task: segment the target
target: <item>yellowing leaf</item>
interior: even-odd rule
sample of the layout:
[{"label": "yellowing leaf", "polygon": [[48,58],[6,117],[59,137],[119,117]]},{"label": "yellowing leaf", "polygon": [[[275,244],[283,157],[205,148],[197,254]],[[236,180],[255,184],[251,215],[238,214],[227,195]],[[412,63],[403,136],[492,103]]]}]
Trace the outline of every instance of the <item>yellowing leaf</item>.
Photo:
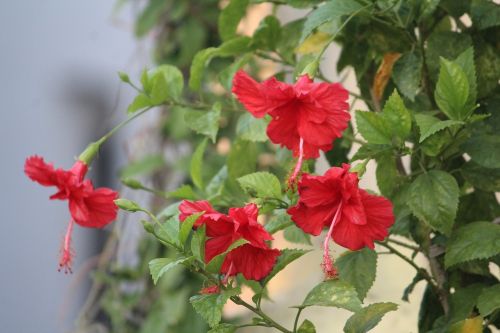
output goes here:
[{"label": "yellowing leaf", "polygon": [[386,86],[392,74],[392,70],[395,62],[400,58],[401,54],[396,52],[392,53],[386,53],[383,58],[382,62],[379,67],[375,76],[372,89],[375,100],[379,102],[384,92]]},{"label": "yellowing leaf", "polygon": [[304,54],[317,53],[322,50],[323,47],[327,44],[331,37],[331,35],[322,31],[318,31],[310,36],[304,40],[304,42],[299,45],[295,50],[297,54]]}]

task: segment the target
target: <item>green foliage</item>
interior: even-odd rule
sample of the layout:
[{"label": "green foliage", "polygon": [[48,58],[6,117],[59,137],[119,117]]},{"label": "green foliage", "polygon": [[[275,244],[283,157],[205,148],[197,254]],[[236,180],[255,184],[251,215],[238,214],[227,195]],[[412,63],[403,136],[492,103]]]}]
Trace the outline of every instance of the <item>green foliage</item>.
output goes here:
[{"label": "green foliage", "polygon": [[300,307],[318,306],[335,307],[341,308],[355,312],[361,309],[361,303],[353,286],[341,280],[329,280],[319,284],[310,291]]},{"label": "green foliage", "polygon": [[393,303],[374,303],[358,311],[351,316],[346,323],[344,330],[345,333],[364,333],[369,331],[377,325],[385,314],[391,311],[397,311],[397,305]]},{"label": "green foliage", "polygon": [[303,256],[310,251],[298,249],[283,249],[280,254],[275,265],[269,275],[263,280],[262,284],[265,285],[277,274],[287,266],[287,265]]},{"label": "green foliage", "polygon": [[356,251],[349,251],[342,254],[336,261],[336,267],[337,267],[340,279],[347,282],[356,289],[358,296],[361,301],[365,298],[367,293],[374,283],[376,275],[377,259],[377,255],[375,251],[367,248]]},{"label": "green foliage", "polygon": [[484,288],[478,299],[477,306],[481,315],[485,317],[492,313],[494,311],[500,308],[500,285],[498,282],[497,284],[488,288]]},{"label": "green foliage", "polygon": [[242,189],[249,193],[249,194],[259,198],[270,198],[281,199],[282,195],[281,190],[281,186],[280,182],[278,178],[272,174],[267,172],[258,172],[246,175],[237,179]]},{"label": "green foliage", "polygon": [[371,144],[392,144],[401,145],[410,133],[411,127],[411,116],[402,99],[395,90],[386,103],[382,113],[378,114],[370,112],[356,112],[356,119],[359,133]]},{"label": "green foliage", "polygon": [[160,258],[154,259],[149,262],[149,266],[151,274],[154,284],[157,284],[159,278],[171,269],[180,264],[184,264],[188,263],[193,260],[193,257],[186,258],[182,258],[175,260],[168,258]]},{"label": "green foliage", "polygon": [[221,115],[221,103],[215,103],[210,111],[206,112],[197,110],[185,110],[185,120],[187,124],[192,130],[196,132],[204,135],[211,139],[213,143],[215,143],[217,134],[219,129],[219,123]]},{"label": "green foliage", "polygon": [[207,141],[205,138],[198,146],[192,156],[190,166],[190,172],[191,178],[193,182],[198,188],[202,189],[204,188],[203,173],[203,156],[207,145]]},{"label": "green foliage", "polygon": [[222,309],[224,305],[228,300],[232,296],[237,295],[240,291],[237,289],[228,289],[230,290],[225,290],[219,294],[197,295],[190,298],[190,301],[197,313],[201,316],[206,320],[210,327],[215,327],[221,321],[222,313]]},{"label": "green foliage", "polygon": [[304,320],[298,329],[297,333],[316,333],[316,330],[313,323],[312,322],[308,320]]},{"label": "green foliage", "polygon": [[240,21],[243,17],[245,15],[246,9],[249,3],[249,0],[230,0],[229,4],[223,9],[219,17],[218,22],[218,28],[221,39],[225,41],[235,37],[236,35],[236,30]]},{"label": "green foliage", "polygon": [[500,226],[489,222],[474,222],[457,229],[451,236],[447,249],[445,257],[445,263],[447,267],[453,266],[453,265],[475,259],[483,259],[492,257],[500,253]]},{"label": "green foliage", "polygon": [[236,134],[242,139],[247,141],[258,142],[264,142],[268,140],[266,132],[266,129],[269,122],[266,118],[255,118],[250,114],[246,113],[239,117],[236,129]]},{"label": "green foliage", "polygon": [[456,180],[449,174],[442,171],[432,170],[417,177],[415,181],[411,184],[410,191],[410,198],[408,203],[414,215],[434,229],[446,234],[450,234],[454,223],[458,205],[459,189]]},{"label": "green foliage", "polygon": [[406,53],[394,64],[392,76],[393,79],[400,92],[405,96],[412,101],[414,101],[415,97],[418,93],[421,83],[421,78],[423,63],[423,59],[421,53],[416,51]]}]

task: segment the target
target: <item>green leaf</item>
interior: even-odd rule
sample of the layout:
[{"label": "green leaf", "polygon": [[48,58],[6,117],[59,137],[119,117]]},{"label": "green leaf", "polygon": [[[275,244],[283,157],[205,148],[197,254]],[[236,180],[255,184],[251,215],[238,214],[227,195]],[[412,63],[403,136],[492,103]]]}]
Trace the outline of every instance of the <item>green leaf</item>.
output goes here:
[{"label": "green leaf", "polygon": [[283,235],[285,239],[286,240],[292,243],[308,245],[312,245],[311,238],[310,240],[310,235],[306,233],[299,228],[294,224],[292,222],[292,224],[285,228],[284,231]]},{"label": "green leaf", "polygon": [[215,143],[217,134],[219,127],[219,122],[221,114],[221,103],[215,103],[210,111],[190,110],[185,113],[185,120],[188,126],[189,127],[196,132],[205,135],[211,139],[213,143]]},{"label": "green leaf", "polygon": [[237,327],[231,324],[223,323],[222,323],[209,330],[207,333],[234,333],[237,329]]},{"label": "green leaf", "polygon": [[452,234],[448,242],[447,249],[445,256],[445,266],[450,267],[456,264],[476,259],[487,259],[500,253],[500,225],[488,222],[473,222],[457,229]]},{"label": "green leaf", "polygon": [[378,156],[376,160],[377,164],[376,173],[377,185],[380,191],[383,195],[388,197],[392,197],[393,192],[402,184],[403,178],[400,174],[397,168],[396,161],[396,157],[392,154],[385,153]]},{"label": "green leaf", "polygon": [[265,224],[265,228],[270,234],[274,234],[276,232],[284,229],[293,224],[288,214],[276,214],[270,221]]},{"label": "green leaf", "polygon": [[[177,67],[170,65],[163,64],[157,67],[153,72],[153,76],[163,77],[165,85],[160,87],[162,89],[166,89],[163,91],[157,93],[166,95],[164,100],[179,101],[181,98],[184,86],[184,78],[182,73]],[[155,93],[155,87],[153,83],[152,95]]]},{"label": "green leaf", "polygon": [[253,117],[250,113],[245,113],[239,117],[236,128],[236,134],[242,139],[247,141],[258,142],[264,142],[268,140],[266,132],[267,125],[269,124],[269,120],[267,117],[263,118],[257,118]]},{"label": "green leaf", "polygon": [[300,307],[303,308],[311,306],[322,306],[343,308],[344,309],[355,312],[361,309],[361,303],[354,288],[346,282],[339,280],[328,280],[317,285],[307,295],[303,303]]},{"label": "green leaf", "polygon": [[270,51],[275,50],[281,36],[281,32],[280,23],[278,19],[273,15],[269,15],[264,18],[260,23],[253,35],[253,40],[256,44],[259,49],[270,50]]},{"label": "green leaf", "polygon": [[382,155],[384,155],[391,151],[392,151],[393,147],[389,145],[367,144],[363,144],[354,155],[351,159],[351,161],[361,160],[368,159],[374,159]]},{"label": "green leaf", "polygon": [[302,31],[303,26],[305,19],[300,19],[289,22],[281,27],[281,37],[277,44],[277,52],[282,56],[284,60],[290,63],[295,63],[295,49],[299,42]]},{"label": "green leaf", "polygon": [[201,86],[203,74],[205,69],[208,65],[211,59],[216,55],[218,50],[214,46],[209,48],[205,49],[198,52],[193,59],[190,69],[189,87],[195,91],[199,90]]},{"label": "green leaf", "polygon": [[280,255],[277,260],[277,261],[272,270],[269,274],[262,282],[263,285],[265,285],[275,276],[289,264],[302,256],[310,251],[309,250],[295,249],[284,249],[280,251]]},{"label": "green leaf", "polygon": [[458,322],[454,324],[450,327],[448,331],[451,333],[483,333],[483,319],[481,316],[477,316],[472,318],[468,318],[460,322]]},{"label": "green leaf", "polygon": [[182,258],[177,260],[170,258],[158,258],[154,259],[149,262],[149,267],[150,271],[154,284],[156,284],[161,276],[174,267],[180,264],[184,264],[188,263],[193,260],[193,257],[186,258]]},{"label": "green leaf", "polygon": [[194,214],[193,214],[188,217],[182,222],[181,222],[178,239],[180,244],[184,246],[187,240],[195,222],[204,212],[199,212]]},{"label": "green leaf", "polygon": [[382,113],[356,111],[356,120],[359,133],[371,144],[392,144],[401,145],[411,132],[411,114],[406,108],[396,89],[386,102]]},{"label": "green leaf", "polygon": [[214,257],[213,257],[211,261],[207,263],[206,267],[206,271],[214,274],[219,273],[222,265],[224,261],[226,255],[231,251],[247,243],[247,241],[243,239],[239,239],[230,245],[226,251]]},{"label": "green leaf", "polygon": [[464,178],[471,184],[476,188],[486,191],[491,192],[500,192],[500,168],[491,169],[482,167],[472,161],[468,161],[470,162],[465,163],[460,170]]},{"label": "green leaf", "polygon": [[500,308],[500,283],[498,283],[493,286],[484,289],[478,299],[477,306],[481,315],[484,317],[490,314],[494,311]]},{"label": "green leaf", "polygon": [[190,168],[190,172],[191,178],[193,182],[198,188],[203,189],[204,185],[202,172],[203,166],[203,156],[207,145],[207,141],[205,138],[198,146],[194,152],[191,159]]},{"label": "green leaf", "polygon": [[[165,221],[166,222],[162,223],[162,227],[158,231],[160,236],[164,237],[170,241],[171,243],[176,244],[178,243],[180,224],[177,216],[173,216]],[[175,207],[177,213],[179,207]]]},{"label": "green leaf", "polygon": [[303,42],[314,30],[324,23],[329,22],[336,20],[340,20],[344,16],[349,15],[363,8],[360,4],[355,1],[347,0],[331,0],[314,10],[307,16],[302,33],[301,42]]},{"label": "green leaf", "polygon": [[484,287],[482,284],[473,284],[463,288],[457,288],[455,292],[449,296],[450,312],[449,323],[454,323],[465,319],[471,317],[472,312],[477,302],[479,296]]},{"label": "green leaf", "polygon": [[[248,53],[236,59],[236,61],[227,67],[218,74],[218,79],[221,84],[227,91],[231,91],[232,83],[235,73],[241,68],[250,61],[252,57],[252,53]],[[251,114],[245,113],[243,115],[249,115]]]},{"label": "green leaf", "polygon": [[198,228],[197,228],[193,234],[192,240],[191,243],[191,250],[193,254],[194,257],[200,261],[200,263],[204,264],[205,262],[205,251],[206,231],[206,227],[207,226],[203,225]]},{"label": "green leaf", "polygon": [[470,88],[466,74],[459,65],[443,58],[441,58],[441,64],[439,77],[434,96],[437,104],[440,110],[453,120],[465,120],[470,115],[473,110],[467,104]]},{"label": "green leaf", "polygon": [[391,311],[396,311],[398,307],[397,304],[391,303],[375,303],[368,306],[358,311],[349,318],[346,323],[344,327],[344,333],[364,333],[369,331],[377,325],[385,314]]},{"label": "green leaf", "polygon": [[414,101],[415,97],[419,91],[421,83],[421,78],[423,62],[423,59],[420,52],[414,51],[402,55],[393,66],[392,75],[394,82],[402,94],[412,101]]},{"label": "green leaf", "polygon": [[218,20],[218,27],[220,36],[223,41],[226,41],[235,37],[237,28],[241,19],[245,16],[246,10],[250,0],[231,0],[227,6],[222,10]]},{"label": "green leaf", "polygon": [[166,8],[169,2],[162,0],[151,0],[145,8],[139,15],[136,21],[135,26],[135,33],[137,37],[142,37],[152,29],[157,24],[158,20]]},{"label": "green leaf", "polygon": [[376,275],[377,259],[377,255],[375,251],[368,248],[357,251],[345,251],[336,261],[336,266],[338,270],[340,279],[347,282],[355,288],[361,301],[365,298],[367,293],[374,283]]},{"label": "green leaf", "polygon": [[462,147],[466,153],[470,155],[471,159],[476,163],[486,168],[500,168],[500,153],[497,152],[500,146],[500,135],[495,135],[481,134],[473,136],[462,145]]},{"label": "green leaf", "polygon": [[440,131],[453,126],[463,125],[464,123],[463,121],[453,120],[446,120],[442,121],[435,117],[429,115],[423,114],[416,114],[415,117],[420,132],[420,136],[419,143],[422,143],[426,139],[432,135]]},{"label": "green leaf", "polygon": [[268,172],[257,172],[255,173],[249,174],[239,178],[237,180],[242,188],[244,190],[251,195],[260,198],[271,198],[282,199],[281,186],[279,179],[274,175]]},{"label": "green leaf", "polygon": [[310,321],[306,319],[307,320],[304,320],[298,329],[297,333],[316,333],[316,330],[313,323]]},{"label": "green leaf", "polygon": [[477,82],[475,65],[474,60],[474,51],[473,47],[470,47],[462,53],[456,58],[454,62],[459,65],[466,75],[469,86],[469,92],[466,104],[466,109],[474,109],[475,107],[477,95]]},{"label": "green leaf", "polygon": [[500,25],[500,5],[494,1],[482,0],[471,0],[471,17],[475,27],[480,30]]},{"label": "green leaf", "polygon": [[449,235],[452,229],[454,223],[458,205],[459,189],[455,178],[446,172],[437,170],[431,170],[429,172],[419,175],[411,185],[410,190],[410,198],[408,203],[414,215],[434,229],[443,233]]},{"label": "green leaf", "polygon": [[223,307],[229,298],[234,295],[239,293],[239,289],[233,289],[229,290],[225,290],[219,294],[200,295],[196,295],[190,298],[190,302],[195,310],[202,318],[206,320],[210,327],[215,327],[221,320]]},{"label": "green leaf", "polygon": [[230,178],[237,178],[241,176],[249,174],[255,171],[256,167],[257,159],[257,151],[255,143],[250,142],[241,140],[236,140],[232,145],[230,152],[227,159],[228,174]]},{"label": "green leaf", "polygon": [[152,106],[153,104],[149,97],[144,94],[140,93],[142,94],[137,95],[129,106],[128,105],[127,112],[130,114],[142,109]]},{"label": "green leaf", "polygon": [[185,184],[180,187],[179,188],[174,190],[167,193],[166,193],[169,198],[174,198],[192,200],[196,199],[197,197],[196,193],[195,193],[190,185]]}]

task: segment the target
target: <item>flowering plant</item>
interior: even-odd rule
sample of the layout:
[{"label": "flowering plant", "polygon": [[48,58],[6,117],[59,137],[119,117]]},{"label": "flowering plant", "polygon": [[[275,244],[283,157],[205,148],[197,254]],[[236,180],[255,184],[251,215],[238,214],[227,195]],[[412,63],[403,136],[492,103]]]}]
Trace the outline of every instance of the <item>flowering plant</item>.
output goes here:
[{"label": "flowering plant", "polygon": [[[181,305],[188,297],[193,309],[206,324],[191,319],[161,321],[163,301],[155,303],[139,319],[142,330],[203,331],[229,333],[244,327],[265,327],[287,333],[316,333],[314,322],[301,318],[304,309],[316,306],[334,307],[353,312],[343,328],[345,332],[367,332],[376,326],[385,314],[398,308],[394,302],[364,304],[365,298],[376,277],[377,257],[383,253],[394,255],[415,269],[415,276],[403,293],[404,302],[421,280],[426,285],[420,308],[418,331],[423,333],[491,331],[490,327],[500,327],[500,288],[498,272],[500,249],[499,205],[494,193],[500,190],[499,116],[500,96],[499,5],[487,0],[460,1],[290,0],[230,0],[220,11],[213,2],[151,1],[137,21],[137,35],[143,35],[165,16],[178,25],[180,31],[199,31],[182,8],[202,6],[215,11],[220,41],[191,55],[180,46],[192,61],[161,53],[158,68],[143,71],[138,84],[123,72],[119,78],[138,92],[128,109],[129,119],[89,146],[70,170],[55,169],[37,155],[26,159],[25,174],[36,183],[59,188],[51,199],[68,200],[71,219],[63,243],[60,267],[71,272],[71,233],[74,222],[84,227],[102,228],[116,218],[118,208],[126,212],[144,214],[143,227],[163,255],[147,259],[153,283],[162,289],[162,281],[174,280],[180,266],[191,275],[179,285],[189,285],[191,277],[202,284],[174,299]],[[138,178],[122,178],[125,187],[150,192],[167,201],[166,207],[144,207],[108,188],[95,189],[84,177],[96,154],[111,135],[152,108],[164,108],[166,137],[175,138],[180,126],[193,131],[180,135],[195,147],[189,159],[186,183],[167,193],[164,188],[150,188]],[[302,260],[315,248],[321,249],[323,278],[296,306],[295,318],[286,324],[269,316],[262,305],[269,298],[267,284],[292,262]],[[287,6],[310,9],[301,19],[284,24],[274,15],[264,16],[254,33],[243,35],[237,27],[250,6],[257,3],[270,3],[275,9]],[[353,71],[360,92],[348,91],[342,82],[331,82],[323,65],[327,48],[336,42],[341,48],[337,71]],[[229,302],[244,307],[256,317],[246,322],[224,321],[222,308]],[[126,319],[103,306],[105,315],[111,318],[110,331],[136,332]],[[376,162],[375,174],[380,195],[361,187],[359,181],[371,168],[370,160]],[[273,240],[279,232],[291,243],[305,243],[311,249],[279,247]],[[330,240],[347,250],[339,255],[330,251]],[[241,295],[244,287],[252,288],[250,300]],[[321,157],[330,165],[322,170],[316,162]],[[266,66],[275,72],[264,76],[260,70]],[[416,256],[426,259],[427,267],[414,260]],[[352,111],[358,102],[364,102],[363,110]],[[168,12],[177,5],[182,7],[176,15]],[[189,75],[180,70],[189,65]],[[134,309],[144,304],[137,301]]]}]

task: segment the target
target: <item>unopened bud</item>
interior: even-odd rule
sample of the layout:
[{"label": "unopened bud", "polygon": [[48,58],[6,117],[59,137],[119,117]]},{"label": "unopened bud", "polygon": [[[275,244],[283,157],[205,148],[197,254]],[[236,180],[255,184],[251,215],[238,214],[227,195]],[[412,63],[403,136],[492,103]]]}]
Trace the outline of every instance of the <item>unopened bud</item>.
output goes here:
[{"label": "unopened bud", "polygon": [[135,179],[131,178],[124,178],[120,181],[126,186],[133,189],[143,189],[144,187],[142,184],[142,183]]},{"label": "unopened bud", "polygon": [[143,211],[143,208],[139,206],[136,202],[127,199],[119,198],[121,199],[117,199],[114,201],[117,206],[121,209],[126,211],[133,212]]},{"label": "unopened bud", "polygon": [[141,224],[142,223],[144,228],[146,232],[153,234],[154,232],[154,228],[153,223],[152,225],[149,221],[145,220],[141,220]]},{"label": "unopened bud", "polygon": [[89,166],[98,152],[100,148],[101,142],[93,142],[87,146],[83,152],[79,155],[78,160],[79,160],[83,162],[87,165]]}]

